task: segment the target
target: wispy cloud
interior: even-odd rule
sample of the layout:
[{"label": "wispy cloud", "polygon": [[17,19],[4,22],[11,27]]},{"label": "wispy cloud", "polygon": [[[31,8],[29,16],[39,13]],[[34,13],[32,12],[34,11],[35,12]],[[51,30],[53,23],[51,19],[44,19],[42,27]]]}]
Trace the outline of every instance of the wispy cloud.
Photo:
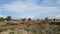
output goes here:
[{"label": "wispy cloud", "polygon": [[6,18],[6,16],[4,15],[0,15],[0,17]]},{"label": "wispy cloud", "polygon": [[25,15],[20,18],[28,18],[26,19],[30,18],[34,18],[34,15]]},{"label": "wispy cloud", "polygon": [[5,7],[6,10],[10,11],[19,12],[17,13],[21,12],[25,12],[28,11],[28,12],[32,11],[39,12],[37,11],[45,13],[46,12],[50,13],[48,12],[53,12],[54,10],[54,12],[59,10],[60,8],[56,7],[52,7],[40,6],[36,6],[36,4],[34,3],[29,3],[31,2],[26,3],[28,2],[24,3],[21,1],[22,2],[18,1],[15,1],[11,4],[6,4]]},{"label": "wispy cloud", "polygon": [[[4,7],[4,11],[9,11],[15,13],[21,14],[19,16],[21,16],[21,17],[24,16],[24,17],[27,15],[29,17],[29,14],[30,16],[38,17],[38,16],[42,16],[43,15],[43,16],[49,17],[50,15],[53,16],[54,15],[55,16],[56,14],[59,14],[60,11],[60,0],[13,0],[13,1],[11,0],[10,2],[6,0],[5,1],[7,1],[7,4],[3,4],[3,6],[2,7]],[[46,16],[48,14],[48,16]],[[6,2],[5,2],[6,3]],[[55,14],[55,15],[54,14]]]}]

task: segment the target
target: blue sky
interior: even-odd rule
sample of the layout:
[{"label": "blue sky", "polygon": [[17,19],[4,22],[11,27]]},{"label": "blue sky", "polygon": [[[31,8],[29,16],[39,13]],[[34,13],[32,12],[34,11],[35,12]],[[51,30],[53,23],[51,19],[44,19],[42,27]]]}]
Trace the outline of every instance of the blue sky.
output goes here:
[{"label": "blue sky", "polygon": [[40,18],[46,18],[44,17],[53,18],[60,18],[60,0],[0,0],[0,15],[1,17],[12,16],[14,18],[35,18],[33,19]]}]

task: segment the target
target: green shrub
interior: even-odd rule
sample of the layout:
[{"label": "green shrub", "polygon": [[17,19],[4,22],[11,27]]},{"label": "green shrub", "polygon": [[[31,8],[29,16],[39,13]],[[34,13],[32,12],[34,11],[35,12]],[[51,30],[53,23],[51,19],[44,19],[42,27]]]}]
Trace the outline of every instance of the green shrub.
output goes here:
[{"label": "green shrub", "polygon": [[2,32],[1,28],[0,30],[0,34]]},{"label": "green shrub", "polygon": [[9,34],[14,34],[14,32],[10,32]]}]

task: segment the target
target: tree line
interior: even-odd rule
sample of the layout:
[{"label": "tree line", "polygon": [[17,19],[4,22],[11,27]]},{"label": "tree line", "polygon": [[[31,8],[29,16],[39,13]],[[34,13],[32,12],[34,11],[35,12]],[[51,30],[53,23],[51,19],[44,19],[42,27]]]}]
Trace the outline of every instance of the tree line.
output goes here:
[{"label": "tree line", "polygon": [[[0,17],[0,21],[5,21],[3,20],[10,21],[12,20],[12,17],[10,16],[5,17],[7,18]],[[24,21],[27,19],[25,18],[20,19],[23,21]],[[28,20],[31,20],[31,18],[28,18]]]},{"label": "tree line", "polygon": [[5,21],[3,20],[10,21],[11,20],[11,16],[7,16],[6,18],[0,17],[0,21]]}]

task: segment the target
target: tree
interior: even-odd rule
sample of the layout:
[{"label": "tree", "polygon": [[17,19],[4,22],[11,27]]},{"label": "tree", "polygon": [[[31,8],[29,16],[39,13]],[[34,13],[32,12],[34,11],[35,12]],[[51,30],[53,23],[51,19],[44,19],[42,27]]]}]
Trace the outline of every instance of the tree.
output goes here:
[{"label": "tree", "polygon": [[37,20],[39,21],[41,19],[38,18]]},{"label": "tree", "polygon": [[54,22],[56,19],[53,19]]},{"label": "tree", "polygon": [[7,16],[6,20],[9,21],[11,20],[11,16]]},{"label": "tree", "polygon": [[0,17],[0,21],[4,21],[3,17]]},{"label": "tree", "polygon": [[28,18],[28,20],[31,20],[31,18]]},{"label": "tree", "polygon": [[44,24],[48,24],[49,22],[48,21],[48,17],[46,17],[44,23]]},{"label": "tree", "polygon": [[23,18],[22,21],[25,21],[27,19]]},{"label": "tree", "polygon": [[48,17],[46,17],[45,20],[48,20]]}]

